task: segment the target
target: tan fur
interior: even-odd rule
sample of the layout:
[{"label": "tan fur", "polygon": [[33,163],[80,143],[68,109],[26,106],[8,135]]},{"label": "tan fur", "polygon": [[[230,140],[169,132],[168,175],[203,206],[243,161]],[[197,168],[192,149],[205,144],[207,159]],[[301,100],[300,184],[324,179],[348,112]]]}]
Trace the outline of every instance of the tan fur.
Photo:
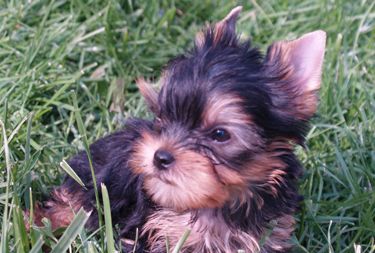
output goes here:
[{"label": "tan fur", "polygon": [[[57,189],[59,190],[55,190],[50,194],[54,197],[54,201],[48,201],[43,203],[45,208],[44,208],[36,203],[34,205],[33,221],[35,225],[40,226],[44,226],[43,222],[41,221],[44,217],[49,219],[52,224],[52,231],[60,227],[65,227],[69,226],[74,217],[70,205],[71,205],[74,211],[78,212],[82,205],[77,197],[79,195],[73,195],[67,192],[64,188]],[[26,218],[24,221],[28,232],[30,229],[30,225]],[[30,211],[28,210],[24,213],[30,218]]]},{"label": "tan fur", "polygon": [[295,222],[294,218],[290,215],[285,215],[277,220],[277,225],[273,230],[271,234],[267,240],[266,241],[263,247],[270,248],[273,250],[279,250],[287,248],[291,246],[292,245],[286,242],[286,241],[290,239],[290,236],[295,229],[293,226]]},{"label": "tan fur", "polygon": [[[248,190],[249,186],[261,188],[265,191],[277,196],[277,192],[274,185],[278,185],[283,181],[282,176],[286,174],[284,170],[286,166],[279,157],[280,156],[286,153],[286,151],[278,151],[277,149],[283,148],[284,149],[293,150],[292,146],[288,143],[280,141],[275,141],[270,144],[265,152],[255,155],[251,162],[246,165],[246,167],[240,171],[237,177],[233,177],[232,188],[236,191],[241,200],[246,201],[247,196],[251,197],[258,201],[260,206],[262,205],[262,200],[255,196]],[[230,175],[229,169],[226,169],[222,175],[226,178],[226,174]],[[221,176],[220,169],[217,169],[219,175]],[[259,182],[263,182],[260,185]]]},{"label": "tan fur", "polygon": [[241,185],[242,186],[246,184],[245,180],[240,173],[229,169],[223,165],[220,164],[215,166],[216,172],[217,173],[219,177],[221,182],[226,185],[231,186]]},{"label": "tan fur", "polygon": [[293,41],[279,41],[274,43],[269,47],[269,51],[267,55],[271,61],[276,61],[284,67],[284,77],[279,81],[288,80],[292,83],[277,88],[283,91],[288,91],[289,94],[295,94],[290,100],[290,105],[296,109],[288,112],[292,114],[297,118],[301,120],[308,120],[316,111],[318,104],[318,96],[316,92],[320,87],[321,83],[322,67],[324,56],[325,44],[326,36],[324,31],[316,31],[305,35],[300,38]]},{"label": "tan fur", "polygon": [[[176,210],[186,210],[192,208],[210,208],[223,206],[229,197],[228,191],[225,187],[219,180],[214,170],[211,160],[197,153],[193,150],[175,147],[173,140],[162,138],[162,140],[156,138],[147,133],[143,133],[143,141],[138,143],[136,150],[137,155],[132,158],[131,163],[135,173],[141,173],[145,175],[144,188],[154,201],[159,204],[166,207],[172,207]],[[175,159],[173,166],[164,171],[158,170],[153,164],[153,157],[155,152],[160,149],[165,149],[172,152]]]},{"label": "tan fur", "polygon": [[243,114],[239,105],[242,101],[241,99],[223,94],[217,94],[209,98],[205,111],[203,113],[203,127],[208,128],[212,126],[212,125],[225,123],[226,124],[248,124],[251,120],[249,115]]},{"label": "tan fur", "polygon": [[266,152],[261,154],[257,154],[253,160],[246,166],[250,169],[243,171],[243,175],[246,181],[255,181],[267,183],[272,183],[275,178],[285,173],[283,170],[286,166],[280,159],[278,156],[278,152]]},{"label": "tan fur", "polygon": [[[268,55],[271,60],[277,60],[285,64],[285,66],[289,68],[290,73],[285,73],[287,78],[297,75],[297,77],[303,78],[306,83],[299,85],[302,90],[306,92],[315,91],[319,89],[321,83],[322,65],[324,57],[324,53],[326,36],[323,31],[316,31],[305,35],[298,39],[291,41],[279,41],[274,43],[270,46]],[[309,46],[310,44],[317,49],[313,51],[314,53],[312,59],[307,59],[303,57],[310,52],[303,50],[301,53],[301,49],[305,49],[304,46]],[[310,76],[300,72],[306,69],[300,66],[309,66],[308,70],[312,72]]]},{"label": "tan fur", "polygon": [[150,108],[153,112],[157,111],[158,105],[157,107],[158,100],[158,96],[157,92],[153,89],[152,85],[147,82],[142,78],[140,78],[136,80],[137,85],[142,95],[145,99]]},{"label": "tan fur", "polygon": [[[203,31],[197,33],[195,38],[195,42],[198,47],[202,47],[204,45],[205,41],[205,36]],[[209,27],[209,23],[207,26]]]},{"label": "tan fur", "polygon": [[[183,246],[181,252],[203,252],[207,253],[226,252],[237,252],[238,249],[249,249],[245,252],[254,252],[258,248],[257,241],[259,239],[247,233],[240,231],[233,231],[229,229],[222,217],[221,214],[213,214],[214,210],[202,210],[197,221],[193,224],[190,223],[191,217],[191,213],[187,213],[179,214],[169,210],[161,210],[151,217],[150,218],[144,227],[144,232],[148,231],[152,232],[149,239],[152,250],[165,247],[165,236],[168,236],[171,249],[173,249],[181,236],[185,233],[186,229],[191,229],[190,234]],[[236,248],[234,243],[240,245],[240,248]]]},{"label": "tan fur", "polygon": [[[239,249],[243,249],[247,253],[257,252],[259,249],[258,243],[262,237],[254,234],[254,231],[242,231],[229,229],[219,210],[216,214],[214,210],[199,210],[198,218],[195,223],[191,223],[191,218],[192,214],[190,212],[182,213],[177,213],[167,209],[163,209],[152,215],[143,228],[143,233],[150,232],[149,243],[151,247],[151,251],[161,249],[166,245],[165,237],[168,236],[170,248],[173,250],[179,240],[188,228],[191,230],[190,234],[183,246],[180,252],[213,253],[221,252],[232,253],[237,253]],[[287,215],[278,219],[276,226],[264,245],[269,250],[276,250],[290,245],[284,241],[288,240],[294,229],[293,227],[294,221],[293,217]]]}]

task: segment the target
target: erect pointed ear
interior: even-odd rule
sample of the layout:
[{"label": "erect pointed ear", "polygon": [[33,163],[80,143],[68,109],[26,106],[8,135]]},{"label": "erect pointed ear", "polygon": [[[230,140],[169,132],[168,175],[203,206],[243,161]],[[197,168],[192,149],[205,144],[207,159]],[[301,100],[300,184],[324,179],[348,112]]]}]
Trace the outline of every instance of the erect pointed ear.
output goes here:
[{"label": "erect pointed ear", "polygon": [[153,113],[156,113],[158,109],[158,105],[157,107],[158,101],[158,95],[151,85],[142,78],[140,78],[136,80],[137,85],[142,95],[145,99],[148,105],[148,106]]},{"label": "erect pointed ear", "polygon": [[320,30],[303,35],[301,38],[291,41],[280,41],[272,44],[268,49],[265,61],[267,65],[271,66],[279,72],[279,77],[280,85],[276,85],[276,89],[285,94],[282,95],[289,97],[288,105],[298,109],[295,113],[295,117],[304,120],[310,118],[317,108],[318,97],[315,92],[319,89],[321,84],[322,66],[324,57],[326,40],[326,33]]},{"label": "erect pointed ear", "polygon": [[[236,8],[232,9],[230,13],[222,20],[216,24],[213,30],[214,41],[214,45],[216,45],[221,38],[226,34],[232,34],[232,36],[236,36],[235,25],[236,27],[236,22],[241,11],[243,7],[241,6],[237,6]],[[199,32],[196,36],[196,44],[200,47],[204,45],[205,41],[205,33],[203,32]]]}]

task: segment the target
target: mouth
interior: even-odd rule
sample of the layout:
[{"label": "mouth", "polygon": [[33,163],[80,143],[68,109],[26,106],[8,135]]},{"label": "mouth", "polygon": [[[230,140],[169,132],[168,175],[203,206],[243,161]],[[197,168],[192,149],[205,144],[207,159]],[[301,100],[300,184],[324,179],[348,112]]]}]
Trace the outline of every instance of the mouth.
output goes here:
[{"label": "mouth", "polygon": [[158,179],[164,183],[168,185],[170,185],[175,186],[176,184],[172,181],[167,178],[165,174],[166,173],[164,173],[158,172],[160,173],[155,173],[157,174],[153,176]]}]

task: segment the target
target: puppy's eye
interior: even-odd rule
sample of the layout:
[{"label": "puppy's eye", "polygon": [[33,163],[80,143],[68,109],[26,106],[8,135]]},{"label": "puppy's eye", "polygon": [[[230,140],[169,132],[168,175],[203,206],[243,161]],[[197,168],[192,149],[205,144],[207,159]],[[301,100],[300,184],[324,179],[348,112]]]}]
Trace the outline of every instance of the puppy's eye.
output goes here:
[{"label": "puppy's eye", "polygon": [[226,131],[222,129],[215,129],[211,134],[211,138],[216,141],[221,142],[222,142],[226,141],[230,139],[230,134]]}]

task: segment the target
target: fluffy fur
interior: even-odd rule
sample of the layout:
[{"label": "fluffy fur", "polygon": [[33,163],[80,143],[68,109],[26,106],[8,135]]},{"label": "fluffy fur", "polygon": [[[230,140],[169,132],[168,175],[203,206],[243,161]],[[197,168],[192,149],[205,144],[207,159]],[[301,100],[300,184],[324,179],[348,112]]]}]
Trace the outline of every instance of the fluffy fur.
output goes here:
[{"label": "fluffy fur", "polygon": [[[263,246],[260,252],[289,252],[292,246],[287,242],[293,230],[294,220],[291,215],[296,212],[302,198],[297,192],[295,181],[302,173],[301,166],[295,157],[292,142],[303,146],[310,121],[317,109],[318,97],[316,93],[320,86],[321,71],[325,47],[325,34],[322,30],[310,33],[294,41],[280,41],[272,44],[264,56],[256,47],[251,48],[251,41],[240,42],[235,31],[235,24],[242,7],[237,7],[222,21],[198,34],[193,50],[172,60],[164,70],[160,88],[157,93],[144,79],[138,80],[138,87],[156,118],[152,122],[137,118],[127,121],[125,129],[95,142],[90,147],[93,164],[98,185],[104,182],[109,192],[113,222],[120,225],[126,248],[131,249],[137,227],[141,232],[136,252],[166,253],[165,235],[169,237],[172,250],[187,228],[191,229],[191,233],[183,247],[181,252],[236,252],[241,249],[251,253],[259,250],[258,244],[270,221],[276,221],[277,225]],[[82,152],[70,159],[69,163],[87,187],[87,191],[68,176],[64,184],[52,193],[50,199],[37,207],[35,224],[39,225],[41,216],[49,218],[55,228],[68,225],[70,214],[69,203],[76,209],[94,210],[86,226],[91,229],[98,227],[98,217],[94,207],[95,197],[87,154]]]}]

